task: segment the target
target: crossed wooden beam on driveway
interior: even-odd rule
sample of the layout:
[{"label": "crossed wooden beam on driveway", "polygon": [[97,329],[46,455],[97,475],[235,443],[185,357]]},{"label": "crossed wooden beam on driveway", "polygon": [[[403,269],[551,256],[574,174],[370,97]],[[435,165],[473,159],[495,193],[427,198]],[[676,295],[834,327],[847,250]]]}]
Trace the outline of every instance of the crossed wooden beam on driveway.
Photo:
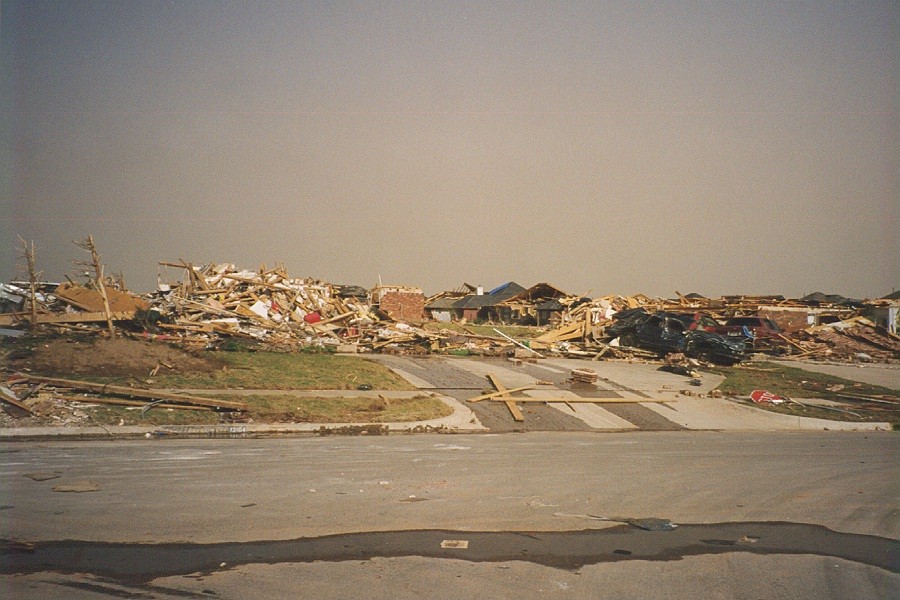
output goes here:
[{"label": "crossed wooden beam on driveway", "polygon": [[574,411],[573,403],[590,403],[594,404],[607,403],[658,403],[673,402],[677,399],[662,399],[640,398],[636,399],[626,398],[598,398],[566,397],[555,398],[551,397],[512,397],[513,393],[534,389],[536,385],[523,386],[507,389],[499,380],[496,375],[489,373],[487,377],[497,391],[470,398],[468,402],[495,401],[501,401],[506,405],[515,421],[520,422],[524,421],[524,416],[516,403],[520,402],[565,403]]}]

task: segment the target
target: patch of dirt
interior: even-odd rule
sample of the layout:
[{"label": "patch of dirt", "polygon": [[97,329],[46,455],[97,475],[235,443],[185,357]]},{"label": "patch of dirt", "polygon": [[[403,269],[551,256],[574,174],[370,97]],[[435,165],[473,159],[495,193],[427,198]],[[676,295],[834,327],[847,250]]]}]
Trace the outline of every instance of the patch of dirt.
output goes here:
[{"label": "patch of dirt", "polygon": [[35,374],[60,376],[83,375],[146,378],[157,367],[160,373],[182,372],[211,372],[222,368],[224,363],[216,359],[195,354],[162,343],[144,341],[123,337],[112,339],[105,338],[86,340],[63,338],[48,340],[34,346],[26,356],[10,359],[10,368]]}]

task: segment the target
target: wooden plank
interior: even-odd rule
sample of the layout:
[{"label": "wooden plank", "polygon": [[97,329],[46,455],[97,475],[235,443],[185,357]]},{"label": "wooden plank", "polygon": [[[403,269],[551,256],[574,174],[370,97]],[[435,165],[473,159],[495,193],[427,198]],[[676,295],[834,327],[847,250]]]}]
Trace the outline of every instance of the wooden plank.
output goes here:
[{"label": "wooden plank", "polygon": [[521,422],[524,421],[524,416],[513,400],[505,400],[505,403],[515,421]]},{"label": "wooden plank", "polygon": [[60,301],[64,303],[75,307],[82,311],[93,312],[95,311],[95,307],[90,306],[86,304],[80,302],[76,299],[67,297],[63,295],[57,295],[57,297]]},{"label": "wooden plank", "polygon": [[468,402],[478,402],[491,399],[496,398],[505,394],[510,394],[522,391],[534,389],[537,386],[531,385],[533,386],[525,386],[511,389],[503,391],[499,391],[491,393],[478,396],[468,399]]},{"label": "wooden plank", "polygon": [[512,393],[512,391],[507,389],[499,380],[494,374],[490,373],[486,376],[491,382],[494,387],[503,395],[508,395]]},{"label": "wooden plank", "polygon": [[[102,295],[99,291],[85,287],[64,283],[57,287],[54,293],[59,300],[88,312],[101,312],[105,311]],[[139,309],[146,310],[150,307],[149,303],[141,297],[112,288],[105,288],[111,312],[134,312]]]},{"label": "wooden plank", "polygon": [[494,374],[487,374],[487,377],[502,395],[501,399],[507,407],[515,421],[520,422],[524,421],[524,416],[516,405],[515,401],[511,399],[510,393]]},{"label": "wooden plank", "polygon": [[592,361],[596,361],[600,359],[605,353],[611,350],[611,346],[603,344],[603,348],[591,358]]},{"label": "wooden plank", "polygon": [[523,349],[532,353],[537,357],[544,358],[540,353],[517,341],[511,337],[503,333],[496,328],[493,328],[493,332],[494,331],[507,340],[518,346]]},{"label": "wooden plank", "polygon": [[[37,324],[87,323],[107,320],[105,314],[101,312],[82,312],[80,313],[38,313],[37,318]],[[29,313],[20,312],[18,313],[7,313],[0,315],[0,326],[9,326],[21,322],[23,323],[32,321]],[[135,314],[131,312],[114,312],[112,315],[114,320],[132,320]]]},{"label": "wooden plank", "polygon": [[[107,321],[107,315],[103,312],[84,312],[80,313],[66,313],[46,315],[37,315],[37,324],[80,323]],[[115,312],[109,314],[113,321],[130,320],[134,319],[134,311],[127,311],[125,312]]]},{"label": "wooden plank", "polygon": [[548,343],[562,341],[579,337],[583,335],[584,321],[577,321],[577,322],[562,326],[554,330],[548,332],[534,339],[539,342]]},{"label": "wooden plank", "polygon": [[348,318],[356,314],[355,311],[350,311],[331,318],[313,323],[314,326],[324,325],[347,319]]},{"label": "wooden plank", "polygon": [[183,395],[160,391],[126,387],[57,378],[43,377],[18,373],[32,381],[45,382],[51,385],[112,395],[118,395],[155,400],[167,400],[202,406],[243,411],[247,411],[247,404],[242,402],[235,402]]},{"label": "wooden plank", "polygon": [[230,280],[266,288],[284,291],[292,291],[291,288],[284,284],[273,284],[267,283],[258,279],[242,277],[231,273],[226,273],[221,276],[220,281]]},{"label": "wooden plank", "polygon": [[24,411],[29,414],[34,414],[32,410],[26,405],[22,403],[17,399],[8,394],[0,389],[0,400],[1,400],[15,407]]},{"label": "wooden plank", "polygon": [[27,317],[28,313],[20,312],[18,313],[12,313],[0,314],[0,326],[8,326],[13,325],[20,322],[26,322],[28,321]]},{"label": "wooden plank", "polygon": [[801,346],[786,336],[780,333],[776,335],[789,344],[799,349],[801,352],[806,353],[810,352],[810,350]]}]

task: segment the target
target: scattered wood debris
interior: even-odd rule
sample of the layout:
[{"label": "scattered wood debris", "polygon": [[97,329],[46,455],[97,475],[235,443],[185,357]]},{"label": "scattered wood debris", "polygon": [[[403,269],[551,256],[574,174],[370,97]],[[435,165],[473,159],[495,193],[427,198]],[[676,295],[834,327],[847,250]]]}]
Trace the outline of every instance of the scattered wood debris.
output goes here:
[{"label": "scattered wood debris", "polygon": [[43,377],[20,374],[21,377],[33,382],[42,382],[60,388],[92,392],[107,395],[143,398],[153,401],[164,400],[173,404],[197,406],[226,411],[246,411],[248,407],[245,403],[171,393],[158,390],[152,390],[87,382],[67,379]]},{"label": "scattered wood debris", "polygon": [[[176,270],[176,282],[160,281],[157,292],[140,296],[126,290],[123,276],[107,276],[93,239],[90,235],[76,245],[91,254],[90,261],[77,261],[87,282],[40,282],[32,243],[22,241],[21,257],[27,264],[29,280],[0,284],[0,327],[33,328],[40,326],[62,332],[95,332],[114,336],[130,330],[192,347],[217,347],[229,343],[250,343],[288,351],[310,346],[327,346],[344,353],[373,352],[423,354],[438,352],[513,356],[521,360],[547,356],[629,361],[661,358],[654,353],[611,341],[603,334],[616,313],[630,309],[689,313],[702,312],[721,323],[736,316],[764,316],[781,325],[781,335],[748,340],[749,350],[812,359],[888,362],[900,362],[900,339],[894,332],[899,301],[890,297],[870,302],[817,293],[796,300],[777,296],[725,296],[715,299],[675,291],[676,298],[608,295],[592,299],[583,295],[569,295],[548,283],[539,283],[527,289],[510,282],[484,294],[482,287],[466,284],[455,292],[442,292],[426,300],[419,287],[378,285],[370,291],[358,286],[336,285],[318,279],[290,277],[283,266],[247,270],[226,262],[197,265],[183,260],[159,262],[161,274]],[[495,335],[480,335],[464,327],[467,318],[485,319],[492,324],[542,324],[544,333],[526,342],[494,328]],[[455,326],[437,331],[423,327],[426,314],[440,321],[456,321]],[[2,329],[2,336],[17,337],[19,329]]]},{"label": "scattered wood debris", "polygon": [[[497,391],[470,398],[468,402],[492,401],[504,403],[515,421],[520,422],[524,421],[524,416],[516,403],[543,403],[548,404],[563,403],[569,405],[570,409],[575,410],[574,404],[585,403],[592,404],[657,403],[667,403],[676,402],[674,398],[661,399],[657,398],[588,398],[575,396],[567,397],[534,397],[512,396],[512,394],[533,389],[536,385],[524,386],[508,389],[500,382],[496,375],[488,373],[487,377]],[[582,371],[592,371],[587,368]]]},{"label": "scattered wood debris", "polygon": [[574,381],[581,383],[593,384],[597,382],[598,378],[597,372],[591,369],[585,368],[580,368],[571,370],[571,376]]}]

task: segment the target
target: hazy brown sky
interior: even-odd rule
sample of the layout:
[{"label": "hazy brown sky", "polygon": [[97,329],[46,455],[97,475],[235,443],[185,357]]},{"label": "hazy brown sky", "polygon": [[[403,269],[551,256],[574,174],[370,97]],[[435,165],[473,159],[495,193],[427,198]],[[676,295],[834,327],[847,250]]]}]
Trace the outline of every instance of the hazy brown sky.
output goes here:
[{"label": "hazy brown sky", "polygon": [[35,240],[45,277],[58,281],[82,252],[69,242],[93,233],[111,270],[123,270],[132,289],[153,289],[159,260],[231,262],[250,268],[283,262],[291,274],[370,286],[378,281],[420,285],[429,293],[459,285],[550,282],[574,293],[725,293],[802,295],[814,291],[876,297],[900,286],[898,71],[898,2],[846,2],[413,2],[4,2],[0,5],[3,237],[0,279],[16,276],[16,235]]}]

